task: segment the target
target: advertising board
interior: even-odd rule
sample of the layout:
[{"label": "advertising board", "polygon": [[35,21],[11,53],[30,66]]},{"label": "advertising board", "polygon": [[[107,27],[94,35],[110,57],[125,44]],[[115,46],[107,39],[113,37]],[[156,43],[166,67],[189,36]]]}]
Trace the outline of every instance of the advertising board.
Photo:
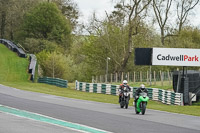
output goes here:
[{"label": "advertising board", "polygon": [[152,65],[159,65],[176,66],[200,66],[200,49],[195,49],[177,48],[153,48],[152,57]]}]

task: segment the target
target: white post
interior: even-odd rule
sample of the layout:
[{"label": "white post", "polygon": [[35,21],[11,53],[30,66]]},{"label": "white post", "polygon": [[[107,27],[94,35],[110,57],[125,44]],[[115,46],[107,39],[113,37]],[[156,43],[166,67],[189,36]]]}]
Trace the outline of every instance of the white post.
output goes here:
[{"label": "white post", "polygon": [[154,70],[154,85],[156,85],[156,72]]}]

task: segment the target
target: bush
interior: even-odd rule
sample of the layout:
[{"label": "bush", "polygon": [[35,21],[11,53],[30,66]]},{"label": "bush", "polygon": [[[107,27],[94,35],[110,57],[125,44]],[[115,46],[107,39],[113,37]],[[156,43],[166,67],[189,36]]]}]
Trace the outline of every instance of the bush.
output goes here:
[{"label": "bush", "polygon": [[57,52],[53,52],[41,51],[37,56],[38,60],[43,71],[42,75],[45,76],[57,78],[65,79],[69,81],[70,82],[75,80],[75,77],[76,67],[73,62],[72,58],[70,56],[66,56],[61,53]]}]

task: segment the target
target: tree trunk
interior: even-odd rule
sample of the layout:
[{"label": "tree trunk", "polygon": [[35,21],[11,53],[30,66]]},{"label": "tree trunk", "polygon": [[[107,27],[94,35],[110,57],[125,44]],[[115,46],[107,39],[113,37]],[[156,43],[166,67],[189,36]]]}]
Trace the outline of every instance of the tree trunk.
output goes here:
[{"label": "tree trunk", "polygon": [[1,29],[0,33],[0,35],[1,33],[0,38],[4,38],[5,31],[6,21],[6,13],[3,11],[2,10],[1,17],[1,26],[0,31]]},{"label": "tree trunk", "polygon": [[164,28],[161,28],[161,41],[163,47],[164,45],[165,36],[164,33]]},{"label": "tree trunk", "polygon": [[132,32],[133,30],[132,25],[129,29],[129,34],[128,39],[129,37],[128,44],[128,48],[125,54],[125,55],[120,71],[120,73],[124,71],[127,65],[127,64],[132,52]]},{"label": "tree trunk", "polygon": [[14,40],[14,36],[13,27],[13,22],[11,22],[10,28],[11,26],[10,33],[10,39],[13,40]]}]

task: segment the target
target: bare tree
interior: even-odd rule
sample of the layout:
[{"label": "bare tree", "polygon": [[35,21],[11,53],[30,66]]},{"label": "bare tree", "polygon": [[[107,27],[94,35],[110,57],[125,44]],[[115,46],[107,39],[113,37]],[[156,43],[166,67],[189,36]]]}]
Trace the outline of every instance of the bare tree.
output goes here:
[{"label": "bare tree", "polygon": [[184,24],[186,21],[190,11],[199,3],[199,0],[177,0],[176,2],[177,6],[176,4],[177,11],[178,23],[178,33],[180,33]]},{"label": "bare tree", "polygon": [[145,11],[147,11],[147,8],[150,4],[152,0],[131,0],[129,4],[125,4],[125,0],[124,0],[119,3],[123,3],[124,6],[129,9],[128,16],[128,22],[129,26],[128,33],[128,47],[126,49],[126,53],[124,57],[123,58],[122,65],[120,71],[121,72],[123,72],[127,65],[129,59],[131,55],[132,51],[133,43],[132,45],[133,40],[133,36],[137,35],[138,33],[138,28],[140,24],[140,23],[145,15]]},{"label": "bare tree", "polygon": [[161,40],[162,46],[164,46],[164,42],[166,35],[165,37],[166,26],[169,14],[170,9],[172,4],[172,0],[153,0],[153,8],[156,18],[157,21],[159,25],[160,29],[161,36]]}]

